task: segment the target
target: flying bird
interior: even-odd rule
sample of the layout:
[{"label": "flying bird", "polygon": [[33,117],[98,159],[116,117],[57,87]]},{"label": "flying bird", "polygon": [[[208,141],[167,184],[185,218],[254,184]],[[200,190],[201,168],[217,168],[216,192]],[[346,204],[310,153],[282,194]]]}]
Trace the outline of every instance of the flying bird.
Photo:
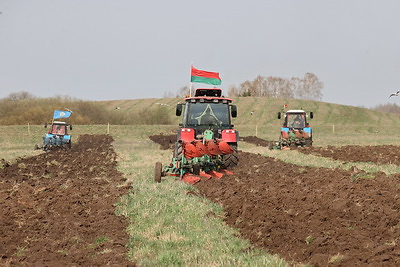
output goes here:
[{"label": "flying bird", "polygon": [[400,92],[400,91],[395,92],[397,93],[392,93],[389,97],[389,98],[393,96],[399,96]]}]

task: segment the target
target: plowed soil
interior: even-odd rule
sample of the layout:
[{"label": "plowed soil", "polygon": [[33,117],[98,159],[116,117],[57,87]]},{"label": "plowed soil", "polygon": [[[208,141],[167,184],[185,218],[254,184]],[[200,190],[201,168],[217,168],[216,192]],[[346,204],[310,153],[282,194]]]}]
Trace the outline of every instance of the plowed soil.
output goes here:
[{"label": "plowed soil", "polygon": [[400,147],[392,145],[372,146],[365,146],[350,145],[339,147],[329,146],[325,148],[319,147],[309,147],[305,149],[298,149],[298,151],[307,154],[312,154],[318,156],[326,157],[338,160],[350,162],[371,162],[379,164],[391,164],[400,165]]},{"label": "plowed soil", "polygon": [[261,146],[268,147],[271,141],[269,141],[259,138],[255,136],[248,136],[244,137],[240,137],[240,141],[243,141],[254,144],[258,146]]},{"label": "plowed soil", "polygon": [[161,133],[162,134],[154,135],[150,136],[149,138],[154,142],[160,144],[160,149],[164,150],[171,149],[173,148],[177,140],[177,135],[175,134],[169,135],[165,135]]},{"label": "plowed soil", "polygon": [[134,266],[127,258],[127,250],[125,246],[128,240],[126,229],[128,223],[124,217],[114,215],[116,208],[114,204],[118,202],[121,195],[126,194],[129,189],[122,174],[116,170],[116,154],[111,144],[113,140],[109,135],[82,135],[76,144],[74,143],[71,150],[51,151],[34,157],[18,159],[16,163],[11,164],[2,160],[0,171],[0,265],[35,266]]},{"label": "plowed soil", "polygon": [[318,266],[400,266],[400,174],[388,177],[383,173],[367,174],[354,168],[353,171],[297,166],[272,158],[250,153],[239,152],[239,165],[233,169],[235,175],[225,176],[221,179],[204,179],[195,185],[200,191],[202,195],[222,205],[226,213],[226,222],[233,227],[238,228],[243,237],[249,239],[254,246],[265,249],[274,254],[278,254],[288,261],[306,263]]}]

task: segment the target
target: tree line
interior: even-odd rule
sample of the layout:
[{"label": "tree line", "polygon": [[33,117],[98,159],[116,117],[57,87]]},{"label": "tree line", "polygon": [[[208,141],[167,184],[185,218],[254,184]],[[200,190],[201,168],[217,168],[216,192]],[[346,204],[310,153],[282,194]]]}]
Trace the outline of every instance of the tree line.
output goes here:
[{"label": "tree line", "polygon": [[303,78],[294,77],[290,78],[283,78],[270,76],[266,77],[259,75],[252,81],[247,80],[243,82],[238,86],[230,86],[228,89],[228,95],[231,97],[236,96],[240,96],[244,97],[248,96],[261,97],[284,98],[293,98],[309,100],[322,100],[322,94],[323,84],[315,74],[307,72]]},{"label": "tree line", "polygon": [[381,104],[374,107],[373,109],[378,111],[390,113],[400,114],[400,106],[399,106],[396,104],[389,103],[387,104]]},{"label": "tree line", "polygon": [[19,125],[28,123],[36,125],[51,122],[54,110],[64,110],[69,109],[73,112],[70,118],[66,119],[72,124],[85,125],[101,124],[128,125],[171,124],[172,120],[170,114],[166,112],[165,107],[156,106],[133,114],[125,112],[114,112],[114,110],[107,110],[105,106],[99,102],[93,101],[85,101],[67,96],[57,96],[49,98],[38,98],[27,92],[12,93],[4,98],[0,99],[0,125]]},{"label": "tree line", "polygon": [[[322,100],[322,90],[324,86],[323,84],[315,74],[311,73],[306,73],[303,78],[294,77],[290,78],[283,78],[270,76],[266,77],[259,75],[253,80],[247,80],[243,82],[238,86],[234,85],[229,86],[227,93],[229,97],[234,97],[238,96],[243,97],[251,96],[256,97],[289,98],[293,98],[309,100]],[[182,86],[175,94],[170,92],[165,92],[163,97],[175,97],[180,98],[189,94],[189,86]]]}]

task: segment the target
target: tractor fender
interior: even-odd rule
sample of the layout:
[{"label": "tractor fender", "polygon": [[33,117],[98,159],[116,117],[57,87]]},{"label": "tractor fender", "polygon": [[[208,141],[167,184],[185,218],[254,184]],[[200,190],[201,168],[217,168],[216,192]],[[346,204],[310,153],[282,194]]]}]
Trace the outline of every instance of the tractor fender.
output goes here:
[{"label": "tractor fender", "polygon": [[237,130],[233,129],[224,129],[223,131],[222,129],[221,138],[226,142],[237,142],[239,139],[239,132]]},{"label": "tractor fender", "polygon": [[190,128],[180,128],[178,134],[178,140],[181,140],[185,142],[190,142],[194,140],[195,138],[195,130]]}]

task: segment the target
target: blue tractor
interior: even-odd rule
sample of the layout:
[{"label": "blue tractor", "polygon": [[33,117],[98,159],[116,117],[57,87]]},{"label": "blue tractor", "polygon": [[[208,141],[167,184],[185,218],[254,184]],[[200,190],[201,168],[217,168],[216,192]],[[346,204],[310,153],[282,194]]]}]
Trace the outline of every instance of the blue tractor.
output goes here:
[{"label": "blue tractor", "polygon": [[[43,149],[44,151],[48,151],[54,149],[70,149],[72,144],[71,140],[71,136],[68,132],[68,127],[70,131],[71,129],[72,131],[72,125],[65,122],[57,121],[53,121],[50,126],[48,131],[43,137],[43,144],[40,146],[36,145],[35,148],[38,149]],[[44,127],[46,128],[48,127],[47,122]]]},{"label": "blue tractor", "polygon": [[[301,110],[288,110],[285,112],[283,112],[284,117],[284,121],[281,127],[281,132],[279,140],[274,147],[273,143],[270,143],[270,149],[290,149],[290,147],[307,147],[312,146],[313,141],[312,130],[311,126],[309,124],[307,119],[313,119],[313,112],[310,112],[309,117],[305,111],[300,109]],[[282,115],[281,112],[278,112],[278,119],[281,119]]]}]

